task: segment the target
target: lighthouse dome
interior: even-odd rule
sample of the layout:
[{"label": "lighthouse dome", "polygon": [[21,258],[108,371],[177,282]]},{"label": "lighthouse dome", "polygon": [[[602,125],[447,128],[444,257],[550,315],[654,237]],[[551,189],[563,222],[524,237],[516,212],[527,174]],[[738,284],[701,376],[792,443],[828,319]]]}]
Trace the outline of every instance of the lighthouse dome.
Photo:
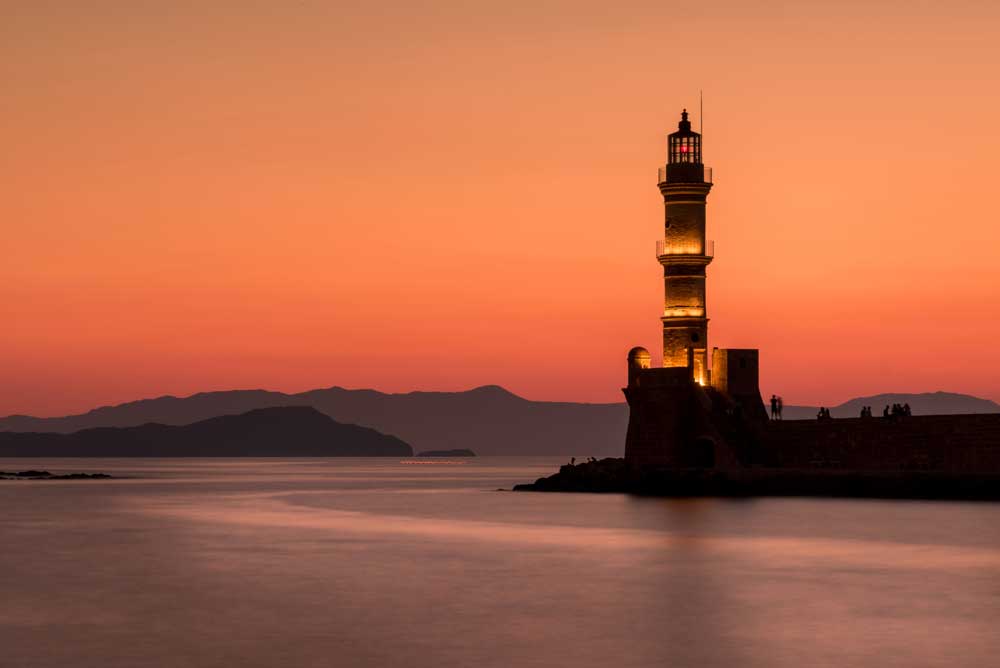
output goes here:
[{"label": "lighthouse dome", "polygon": [[642,347],[633,347],[628,353],[628,364],[629,368],[639,368],[648,369],[651,365],[651,356],[648,350]]}]

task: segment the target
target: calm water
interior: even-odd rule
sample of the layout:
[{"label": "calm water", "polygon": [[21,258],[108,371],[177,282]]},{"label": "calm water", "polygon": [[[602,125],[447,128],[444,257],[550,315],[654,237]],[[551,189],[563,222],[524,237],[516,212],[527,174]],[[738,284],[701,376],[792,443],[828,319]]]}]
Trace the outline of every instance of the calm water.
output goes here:
[{"label": "calm water", "polygon": [[0,482],[0,666],[148,667],[173,666],[407,666],[411,667],[532,666],[941,666],[1000,665],[1000,504],[783,499],[750,501],[641,499],[615,495],[517,494],[493,491],[552,471],[557,459],[479,458],[463,465],[405,464],[395,460],[0,460],[0,469],[90,470],[136,477],[109,481]]}]

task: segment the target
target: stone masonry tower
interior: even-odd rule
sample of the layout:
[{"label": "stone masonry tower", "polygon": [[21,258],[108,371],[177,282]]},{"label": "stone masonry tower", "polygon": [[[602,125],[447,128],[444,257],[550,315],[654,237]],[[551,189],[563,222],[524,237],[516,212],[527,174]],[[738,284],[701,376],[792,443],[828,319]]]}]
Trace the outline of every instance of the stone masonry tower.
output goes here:
[{"label": "stone masonry tower", "polygon": [[754,461],[752,448],[767,418],[758,385],[759,351],[753,349],[713,348],[711,369],[708,364],[708,319],[706,309],[706,268],[713,258],[713,243],[706,241],[706,200],[712,186],[711,172],[702,162],[702,135],[693,132],[685,109],[677,132],[669,135],[667,164],[660,168],[658,183],[665,205],[664,237],[657,243],[657,257],[664,270],[663,347],[663,368],[651,368],[651,354],[643,347],[634,347],[628,354],[628,380],[623,392],[630,408],[624,459],[632,471],[660,473],[693,470],[737,471]]},{"label": "stone masonry tower", "polygon": [[713,244],[706,241],[706,200],[712,185],[711,170],[703,165],[701,134],[692,131],[688,113],[684,109],[678,130],[668,136],[668,158],[666,166],[660,169],[658,185],[665,202],[665,223],[664,238],[657,243],[657,257],[664,270],[665,297],[663,316],[663,367],[690,367],[693,380],[705,386],[710,383],[708,360],[708,321],[706,307],[706,267],[712,261],[714,252]]}]

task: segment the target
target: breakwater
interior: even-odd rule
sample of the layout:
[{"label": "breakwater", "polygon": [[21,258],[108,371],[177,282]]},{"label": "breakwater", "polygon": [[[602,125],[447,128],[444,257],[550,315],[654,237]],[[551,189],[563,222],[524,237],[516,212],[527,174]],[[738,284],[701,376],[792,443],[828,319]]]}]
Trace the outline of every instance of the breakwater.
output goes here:
[{"label": "breakwater", "polygon": [[701,462],[705,465],[663,466],[612,458],[565,465],[556,474],[514,488],[518,491],[609,492],[672,496],[817,496],[930,499],[1000,499],[1000,414],[963,415],[773,422],[740,431],[728,431],[729,439],[712,439],[705,435],[673,443],[674,449],[694,448],[699,457],[679,456],[674,461]]}]

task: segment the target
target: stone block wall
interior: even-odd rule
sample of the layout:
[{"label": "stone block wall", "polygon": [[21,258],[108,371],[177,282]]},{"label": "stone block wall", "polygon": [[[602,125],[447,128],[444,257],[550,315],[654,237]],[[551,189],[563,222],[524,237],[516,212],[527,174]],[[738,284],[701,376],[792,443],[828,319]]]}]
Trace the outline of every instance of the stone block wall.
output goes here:
[{"label": "stone block wall", "polygon": [[808,421],[770,422],[754,456],[755,465],[772,468],[841,470],[846,471],[902,471],[970,474],[1000,473],[1000,414],[916,416],[904,418],[860,418]]},{"label": "stone block wall", "polygon": [[660,470],[691,469],[735,470],[740,466],[737,456],[720,429],[721,424],[717,416],[722,398],[692,381],[688,368],[661,368],[640,371],[633,376],[634,380],[624,391],[630,410],[625,452],[625,459],[628,465]]}]

